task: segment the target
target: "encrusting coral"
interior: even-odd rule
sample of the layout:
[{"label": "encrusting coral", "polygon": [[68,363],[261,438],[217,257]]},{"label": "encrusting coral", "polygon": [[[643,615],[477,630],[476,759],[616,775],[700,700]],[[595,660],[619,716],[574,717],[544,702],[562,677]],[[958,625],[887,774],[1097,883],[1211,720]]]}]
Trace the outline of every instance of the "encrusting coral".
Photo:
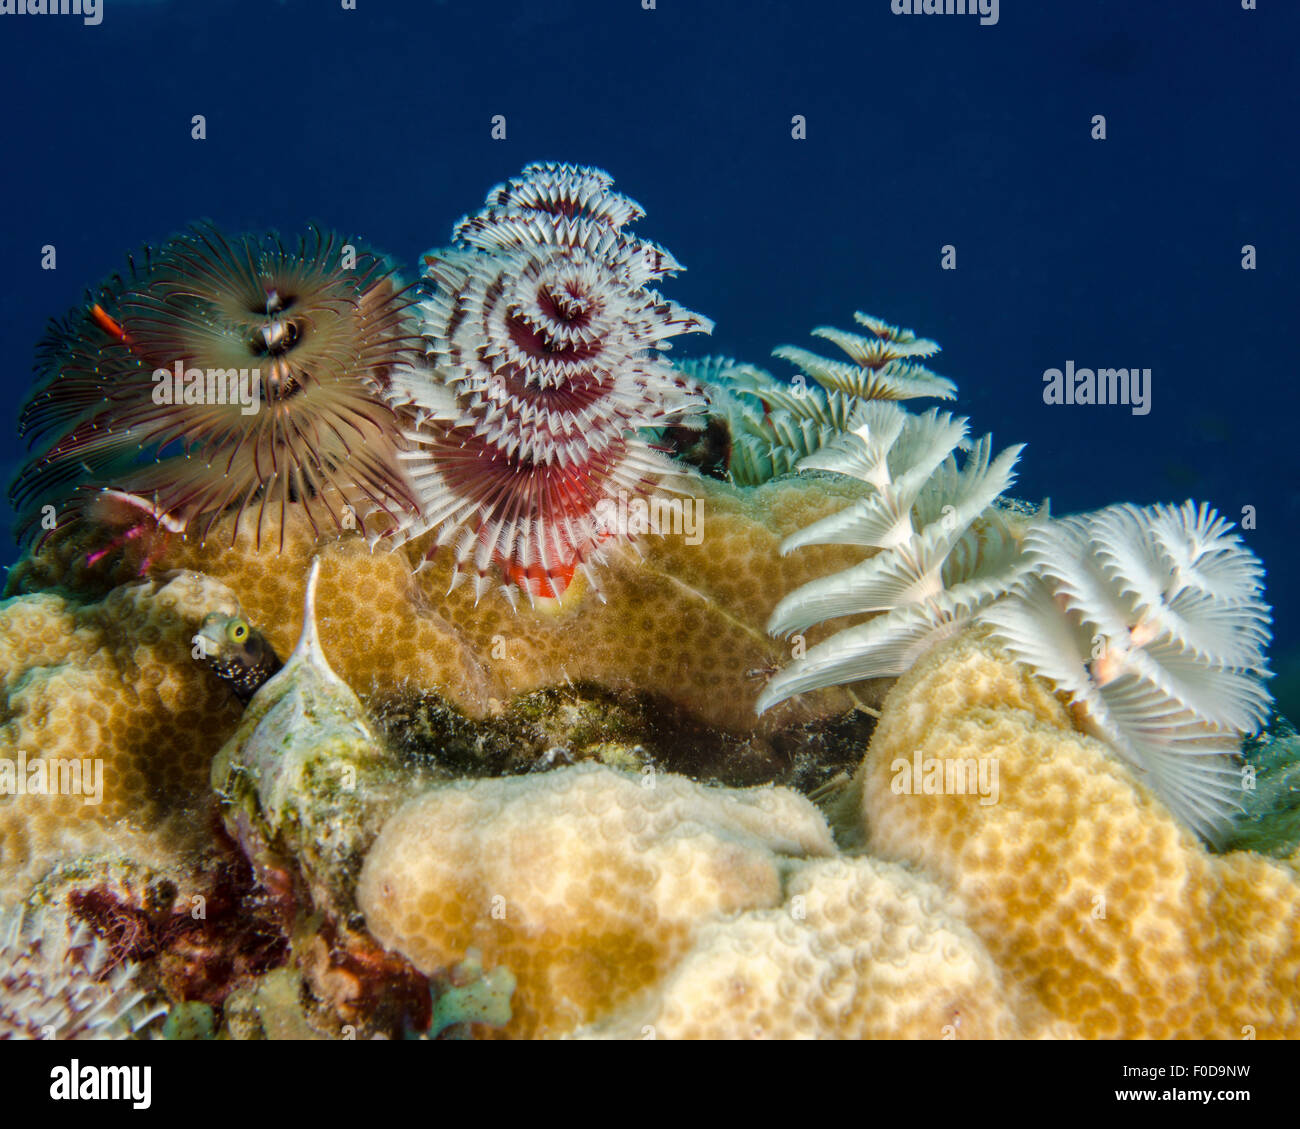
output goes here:
[{"label": "encrusting coral", "polygon": [[[364,251],[352,272],[327,236],[288,250],[269,236],[231,240],[199,227],[105,286],[48,337],[23,428],[46,447],[14,487],[26,534],[48,533],[10,572],[0,625],[0,1036],[359,1037],[776,1038],[1300,1037],[1300,853],[1295,852],[1295,733],[1280,719],[1240,758],[1238,742],[1267,719],[1263,568],[1208,507],[1122,507],[1056,523],[1004,498],[1020,448],[999,453],[948,412],[910,413],[894,401],[955,395],[955,385],[922,366],[937,345],[861,313],[862,335],[819,328],[849,359],[777,349],[800,370],[791,385],[736,362],[664,363],[667,338],[711,326],[649,288],[679,265],[627,229],[642,213],[599,169],[538,163],[499,187],[454,229],[455,248],[431,253],[419,321],[385,260]],[[151,396],[150,367],[261,363],[264,412]],[[1229,782],[1261,786],[1234,827],[1221,826]],[[1211,854],[1188,827],[1273,851]]]},{"label": "encrusting coral", "polygon": [[984,945],[952,911],[951,898],[930,881],[898,865],[867,858],[791,862],[782,907],[747,911],[733,920],[703,925],[691,950],[658,985],[628,1007],[576,1033],[589,1038],[751,1039],[832,1038],[884,1039],[1027,1038],[1069,1034],[1030,998],[1009,986]]},{"label": "encrusting coral", "polygon": [[0,728],[0,763],[14,768],[12,780],[0,768],[0,833],[0,901],[23,889],[60,861],[98,850],[122,850],[128,842],[139,860],[165,868],[186,852],[204,849],[208,838],[203,819],[194,816],[205,805],[208,764],[238,717],[238,707],[227,690],[193,660],[191,638],[199,621],[210,608],[237,608],[230,591],[211,578],[184,572],[166,581],[128,584],[113,590],[99,602],[80,605],[51,592],[19,597],[0,603],[0,683],[6,695],[5,719]]},{"label": "encrusting coral", "polygon": [[[873,858],[839,858],[817,811],[792,793],[714,790],[662,772],[641,778],[593,767],[439,787],[411,801],[388,820],[364,866],[360,902],[374,933],[429,971],[447,970],[479,947],[486,969],[507,969],[518,985],[506,1034],[662,1037],[821,1035],[950,1037],[1072,1035],[1296,1034],[1299,1023],[1287,987],[1300,971],[1300,918],[1294,865],[1249,854],[1210,857],[1102,744],[1075,731],[1068,707],[988,641],[968,635],[928,653],[891,693],[858,781],[858,808],[840,832],[861,837]],[[46,592],[6,602],[10,698],[31,692],[32,673],[69,679],[73,659],[99,672],[95,695],[122,694],[123,651],[163,672],[155,686],[185,685],[180,700],[165,692],[148,701],[167,734],[179,709],[212,694],[234,729],[229,690],[194,659],[188,638],[213,606],[237,613],[235,595],[215,580],[183,572],[167,583],[129,584],[84,609]],[[323,549],[321,604],[348,616],[345,562],[383,563],[357,539]],[[926,773],[978,783],[980,761],[998,768],[996,801],[926,789]],[[149,844],[146,831],[72,835],[65,854]],[[796,529],[812,502],[775,484],[759,493]],[[214,552],[213,563],[238,563],[257,584],[294,589],[280,568],[254,573],[254,557]],[[205,789],[187,776],[168,791],[174,813],[193,813]],[[6,854],[6,888],[13,891],[34,874],[32,856]],[[40,813],[32,796],[7,799],[15,830]],[[355,654],[337,623],[323,634],[331,658]],[[896,786],[902,765],[922,759],[911,793]],[[777,811],[746,806],[752,795],[777,797]],[[305,980],[318,994],[329,983],[308,966]],[[492,895],[505,897],[505,917],[492,917]],[[277,628],[297,622],[279,603]],[[317,1001],[326,1032],[339,1027]],[[331,604],[330,568],[341,570]],[[124,765],[145,751],[131,743]]]},{"label": "encrusting coral", "polygon": [[[1246,853],[1212,857],[1102,743],[1075,730],[1067,706],[976,631],[926,655],[892,692],[854,787],[834,805],[842,839],[871,853],[835,858],[815,815],[762,865],[720,816],[753,793],[707,790],[672,776],[652,776],[653,785],[594,766],[516,780],[464,782],[414,799],[387,824],[363,870],[360,899],[371,932],[427,969],[446,965],[474,946],[519,976],[515,1020],[505,1034],[628,1038],[839,1037],[1295,1037],[1300,1011],[1292,987],[1300,970],[1300,881],[1294,865]],[[770,838],[783,824],[770,812],[748,831]],[[717,871],[718,835],[734,843],[726,872]],[[671,811],[690,795],[721,810]],[[666,843],[675,843],[675,865],[663,862]],[[736,895],[741,879],[759,894]]]},{"label": "encrusting coral", "polygon": [[[1243,852],[1212,857],[1102,743],[1075,730],[1066,706],[976,630],[928,653],[892,692],[854,787],[833,805],[842,840],[871,852],[837,857],[810,808],[797,835],[773,811],[741,833],[726,818],[755,793],[707,790],[670,775],[641,780],[592,766],[515,780],[463,782],[414,799],[387,824],[363,870],[360,899],[371,932],[427,969],[444,966],[474,946],[518,976],[515,1017],[505,1034],[609,1038],[898,1037],[1296,1037],[1300,1021],[1293,985],[1300,972],[1300,880],[1294,864]],[[721,872],[716,862],[728,841],[732,859]]]},{"label": "encrusting coral", "polygon": [[573,1031],[658,981],[687,949],[700,926],[744,910],[781,904],[783,859],[829,856],[835,848],[824,820],[813,804],[786,789],[714,790],[677,776],[652,773],[636,778],[597,766],[576,766],[541,775],[451,784],[413,799],[389,820],[364,863],[358,896],[369,930],[380,942],[403,953],[426,974],[450,965],[476,947],[485,966],[504,965],[516,978],[516,1006],[505,1032],[516,1037],[551,1036]]},{"label": "encrusting coral", "polygon": [[[83,555],[96,536],[94,529],[56,539],[13,569],[9,592],[30,591],[58,582],[81,591],[131,579],[142,555],[153,554],[155,572],[191,568],[223,582],[237,597],[245,618],[264,632],[282,657],[296,640],[308,563],[319,552],[322,562],[319,608],[321,635],[335,671],[365,698],[433,688],[470,716],[483,716],[516,694],[558,684],[588,682],[661,700],[705,725],[739,733],[766,733],[802,719],[833,716],[853,707],[854,697],[839,687],[806,697],[755,722],[753,706],[767,672],[787,658],[788,648],[766,636],[764,625],[782,591],[851,561],[854,552],[830,545],[782,559],[779,538],[855,498],[854,486],[792,480],[742,492],[721,483],[699,481],[694,498],[698,536],[646,536],[634,551],[612,554],[602,577],[603,599],[589,589],[571,592],[563,607],[544,612],[494,599],[476,603],[469,585],[449,589],[453,562],[444,556],[413,576],[412,562],[422,551],[422,541],[392,552],[369,548],[360,535],[320,543],[302,515],[291,515],[279,554],[259,551],[249,530],[229,546],[230,529],[223,523],[202,546],[186,538],[168,538],[161,544],[131,543],[115,558],[87,568]],[[278,544],[282,533],[273,522],[267,527]]]},{"label": "encrusting coral", "polygon": [[986,946],[1009,980],[1024,987],[1055,1017],[1090,1038],[1300,1038],[1300,877],[1294,864],[1243,851],[1213,857],[1104,744],[1075,730],[1068,711],[1046,684],[1027,673],[981,634],[974,632],[930,653],[892,690],[856,782],[859,830],[871,855],[912,865],[955,895],[956,911]]}]

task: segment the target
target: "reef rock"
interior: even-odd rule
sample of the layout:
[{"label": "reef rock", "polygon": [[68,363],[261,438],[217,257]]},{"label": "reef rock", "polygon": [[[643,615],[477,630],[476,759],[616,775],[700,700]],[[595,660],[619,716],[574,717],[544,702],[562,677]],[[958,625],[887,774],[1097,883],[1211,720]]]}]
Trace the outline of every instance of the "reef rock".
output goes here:
[{"label": "reef rock", "polygon": [[[982,941],[1008,979],[1034,995],[1049,1012],[1087,1038],[1295,1038],[1300,1036],[1300,878],[1293,864],[1242,851],[1213,857],[1105,745],[1074,730],[1069,713],[1045,683],[1023,672],[986,638],[969,634],[927,656],[893,688],[855,784],[867,849],[875,856],[912,865],[955,896],[956,912]],[[915,781],[918,758],[925,776],[934,764],[946,787],[932,791]]]},{"label": "reef rock", "polygon": [[0,683],[6,695],[0,749],[0,902],[25,896],[32,883],[60,862],[96,852],[127,853],[163,871],[210,847],[206,782],[210,761],[240,714],[229,691],[191,658],[191,636],[204,615],[215,609],[235,610],[236,601],[228,588],[208,577],[184,571],[158,581],[138,582],[116,588],[98,602],[81,605],[51,592],[13,598],[0,605]]},{"label": "reef rock", "polygon": [[559,1036],[600,1018],[662,979],[690,948],[699,929],[745,910],[777,907],[784,901],[783,874],[791,859],[829,857],[835,850],[827,825],[814,805],[784,788],[712,789],[673,775],[649,773],[638,778],[596,765],[582,765],[536,776],[466,782],[435,789],[407,803],[386,823],[363,868],[358,898],[370,931],[381,943],[402,953],[427,975],[456,963],[473,947],[486,967],[505,966],[516,979],[512,1019],[503,1032],[512,1037]]},{"label": "reef rock", "polygon": [[[635,547],[612,555],[601,576],[602,595],[576,580],[562,601],[515,608],[495,593],[477,602],[468,583],[452,588],[454,559],[448,552],[417,574],[426,539],[418,539],[398,550],[370,549],[360,534],[319,541],[303,515],[292,514],[283,530],[268,516],[260,552],[250,530],[235,534],[233,515],[216,526],[204,544],[159,535],[130,542],[117,562],[85,566],[86,550],[105,541],[104,530],[59,537],[15,568],[7,590],[19,593],[58,583],[84,593],[129,580],[147,553],[155,571],[182,568],[199,571],[231,588],[249,620],[263,630],[282,656],[294,646],[308,565],[313,556],[321,557],[319,616],[322,639],[340,676],[369,703],[407,691],[436,690],[472,718],[519,694],[559,684],[587,682],[612,690],[637,692],[705,725],[737,733],[766,735],[805,720],[840,715],[858,702],[878,703],[881,684],[821,690],[757,718],[753,707],[770,673],[790,659],[792,644],[769,638],[764,627],[779,598],[791,588],[861,558],[860,548],[819,545],[787,558],[780,555],[782,537],[843,506],[861,492],[853,483],[814,478],[789,479],[749,490],[698,479],[689,502],[695,531],[642,536]],[[809,645],[829,633],[819,625],[805,633]]]}]

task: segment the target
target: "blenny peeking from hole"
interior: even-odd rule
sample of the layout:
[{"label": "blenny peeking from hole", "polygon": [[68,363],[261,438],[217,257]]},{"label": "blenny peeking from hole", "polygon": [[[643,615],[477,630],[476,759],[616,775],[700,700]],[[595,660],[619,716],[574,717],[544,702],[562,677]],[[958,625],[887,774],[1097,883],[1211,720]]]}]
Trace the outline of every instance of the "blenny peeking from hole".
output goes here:
[{"label": "blenny peeking from hole", "polygon": [[214,612],[206,616],[194,638],[196,659],[204,664],[229,685],[241,702],[247,704],[259,688],[284,666],[269,641],[242,616]]}]

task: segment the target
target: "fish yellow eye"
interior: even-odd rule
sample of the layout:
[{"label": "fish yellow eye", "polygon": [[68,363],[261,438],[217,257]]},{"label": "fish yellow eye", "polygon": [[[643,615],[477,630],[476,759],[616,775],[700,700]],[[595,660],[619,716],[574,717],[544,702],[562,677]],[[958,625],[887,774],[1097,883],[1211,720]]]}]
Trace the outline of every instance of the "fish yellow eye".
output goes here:
[{"label": "fish yellow eye", "polygon": [[241,619],[235,619],[229,626],[228,633],[231,640],[235,643],[242,643],[246,641],[249,636],[250,630],[248,623]]}]

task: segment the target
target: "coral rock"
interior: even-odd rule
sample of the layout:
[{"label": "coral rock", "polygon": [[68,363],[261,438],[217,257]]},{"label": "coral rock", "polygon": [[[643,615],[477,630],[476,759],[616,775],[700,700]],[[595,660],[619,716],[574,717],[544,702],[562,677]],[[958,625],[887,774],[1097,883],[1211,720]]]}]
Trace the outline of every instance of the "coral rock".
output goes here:
[{"label": "coral rock", "polygon": [[[482,717],[493,703],[537,688],[582,681],[657,697],[710,726],[737,732],[771,732],[794,721],[843,713],[855,699],[841,687],[809,694],[756,722],[753,708],[767,672],[789,659],[790,647],[768,637],[763,628],[780,595],[799,584],[856,560],[855,549],[822,545],[786,559],[778,553],[782,536],[844,505],[860,493],[853,484],[806,478],[746,490],[715,483],[696,483],[702,535],[697,545],[680,535],[643,537],[640,552],[614,556],[602,574],[603,597],[575,582],[562,605],[545,610],[488,599],[476,607],[470,585],[450,590],[453,562],[449,553],[415,576],[411,569],[425,547],[371,552],[359,535],[319,544],[306,519],[294,514],[284,531],[282,552],[259,552],[249,531],[233,537],[232,516],[202,545],[178,539],[163,548],[152,547],[158,569],[193,568],[230,585],[248,618],[286,656],[297,636],[305,577],[313,554],[322,558],[318,620],[330,664],[363,698],[407,688],[434,689],[471,716]],[[51,538],[52,544],[16,568],[10,592],[56,583],[92,588],[96,581],[77,560],[88,545]],[[138,564],[133,547],[111,575],[120,581]],[[262,543],[280,543],[280,529],[267,526]],[[829,633],[819,626],[806,633],[811,644]]]},{"label": "coral rock", "polygon": [[[0,758],[24,771],[29,790],[33,772],[47,774],[50,787],[68,783],[71,760],[82,770],[81,794],[0,794],[0,877],[6,897],[21,893],[58,862],[89,853],[123,850],[129,839],[133,858],[162,869],[187,850],[205,847],[204,820],[193,813],[204,803],[209,762],[238,717],[238,706],[224,686],[192,660],[190,637],[208,610],[236,608],[230,590],[206,577],[184,572],[164,582],[137,583],[116,588],[100,602],[81,606],[49,593],[11,599],[0,605],[0,680],[6,692],[5,721],[0,728]],[[102,768],[102,798],[92,804],[95,777]],[[55,761],[64,761],[64,780],[55,781]]]},{"label": "coral rock", "polygon": [[358,899],[372,935],[429,974],[456,964],[473,947],[481,951],[484,967],[506,966],[517,980],[512,1018],[504,1033],[516,1037],[559,1035],[596,1020],[662,978],[704,925],[741,911],[778,906],[783,899],[781,874],[787,858],[822,857],[834,853],[828,827],[814,806],[786,789],[714,790],[666,773],[634,778],[602,767],[580,766],[539,776],[484,780],[436,789],[407,803],[386,824],[363,867]]},{"label": "coral rock", "polygon": [[898,865],[860,857],[799,863],[787,885],[784,907],[747,912],[733,921],[705,926],[692,950],[643,1004],[580,1033],[587,1037],[744,1039],[749,1038],[1005,1038],[1050,1033],[1041,1008],[1014,996],[982,942],[952,913],[951,898],[929,881]]},{"label": "coral rock", "polygon": [[[925,657],[892,691],[857,780],[869,848],[874,855],[915,865],[956,895],[958,911],[1012,981],[1031,991],[1050,1013],[1086,1037],[1300,1037],[1300,882],[1293,866],[1249,853],[1212,857],[1106,746],[1073,730],[1069,714],[1044,683],[1022,672],[986,638],[967,635]],[[997,788],[987,794],[916,794],[894,789],[918,755],[923,763],[961,770],[968,785],[981,761],[997,769]]]}]

